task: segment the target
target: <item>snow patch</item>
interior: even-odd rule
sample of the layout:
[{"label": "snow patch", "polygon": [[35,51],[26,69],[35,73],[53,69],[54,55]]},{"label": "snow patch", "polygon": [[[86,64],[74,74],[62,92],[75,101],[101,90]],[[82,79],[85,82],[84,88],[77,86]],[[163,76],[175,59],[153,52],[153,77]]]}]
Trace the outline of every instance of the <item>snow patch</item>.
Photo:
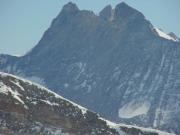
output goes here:
[{"label": "snow patch", "polygon": [[119,70],[118,66],[117,68],[116,66],[115,71],[112,76],[112,79],[117,80],[118,80],[119,77],[122,72],[123,71]]},{"label": "snow patch", "polygon": [[76,64],[77,68],[78,66],[78,70],[79,70],[77,75],[76,78],[77,80],[85,71],[86,67],[86,63],[79,62],[77,63]]},{"label": "snow patch", "polygon": [[69,86],[68,82],[67,84],[66,82],[64,85],[64,88],[68,88]]},{"label": "snow patch", "polygon": [[154,29],[155,31],[158,35],[159,36],[163,38],[177,42],[180,41],[178,39],[174,38],[160,30],[161,29],[155,28]]},{"label": "snow patch", "polygon": [[18,57],[22,57],[24,55],[20,54],[13,54],[12,56]]},{"label": "snow patch", "polygon": [[31,102],[33,105],[37,105],[37,103],[38,102],[35,101]]},{"label": "snow patch", "polygon": [[82,88],[86,87],[87,83],[87,80],[84,80],[80,85],[80,87],[84,87]]},{"label": "snow patch", "polygon": [[125,105],[121,108],[119,110],[119,117],[122,118],[132,118],[140,115],[147,114],[147,111],[148,113],[150,107],[150,103],[146,101],[144,102],[135,102],[133,101]]},{"label": "snow patch", "polygon": [[149,68],[143,79],[145,82],[147,80],[150,75],[151,70]]},{"label": "snow patch", "polygon": [[12,90],[11,88],[7,86],[2,82],[0,82],[0,93],[3,93],[7,95],[10,93],[13,97],[15,99],[19,102],[24,105],[25,104],[23,100],[21,100],[20,96],[22,95],[20,94],[15,90]]},{"label": "snow patch", "polygon": [[144,90],[145,82],[148,78],[150,75],[151,70],[149,68],[148,70],[144,76],[142,82],[140,84],[139,91],[143,91]]},{"label": "snow patch", "polygon": [[153,123],[153,127],[157,127],[158,123],[158,118],[160,113],[160,109],[158,108],[157,107],[155,114],[154,122]]},{"label": "snow patch", "polygon": [[19,84],[19,81],[16,82],[12,81],[11,82],[17,86],[23,91],[25,91],[23,87]]},{"label": "snow patch", "polygon": [[44,102],[45,102],[45,103],[50,105],[53,106],[59,106],[59,104],[57,103],[53,103],[47,100],[40,100]]}]

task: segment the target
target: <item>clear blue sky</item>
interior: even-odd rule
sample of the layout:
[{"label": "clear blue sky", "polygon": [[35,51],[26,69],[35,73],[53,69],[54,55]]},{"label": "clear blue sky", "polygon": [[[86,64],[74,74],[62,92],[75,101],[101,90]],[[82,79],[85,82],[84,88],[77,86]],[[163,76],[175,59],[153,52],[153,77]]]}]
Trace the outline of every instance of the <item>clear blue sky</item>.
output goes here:
[{"label": "clear blue sky", "polygon": [[[38,43],[44,32],[50,25],[53,18],[55,18],[60,11],[63,5],[69,2],[69,0],[0,0],[0,53],[4,53],[18,55],[22,55]],[[154,26],[161,28],[166,32],[173,32],[180,37],[180,0],[123,0],[124,1],[131,6],[139,10],[145,15],[147,19],[151,21]],[[84,9],[93,10],[96,14],[107,5],[110,4],[114,7],[114,6],[122,1],[122,0],[70,0],[76,3],[80,9]]]}]

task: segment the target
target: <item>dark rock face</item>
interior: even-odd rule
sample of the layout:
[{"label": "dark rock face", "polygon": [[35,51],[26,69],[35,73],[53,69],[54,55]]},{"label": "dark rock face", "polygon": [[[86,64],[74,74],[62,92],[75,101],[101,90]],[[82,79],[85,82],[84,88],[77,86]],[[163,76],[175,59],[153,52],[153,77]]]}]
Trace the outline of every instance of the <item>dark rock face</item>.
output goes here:
[{"label": "dark rock face", "polygon": [[104,117],[117,122],[121,121],[133,124],[161,129],[180,133],[180,111],[179,106],[180,102],[179,97],[180,78],[179,74],[180,65],[179,61],[180,53],[180,42],[176,42],[160,37],[154,30],[150,22],[146,20],[144,16],[138,11],[130,7],[124,3],[118,4],[114,10],[109,6],[102,11],[99,16],[89,11],[79,10],[74,4],[70,3],[65,5],[58,17],[54,19],[51,26],[44,34],[38,45],[33,48],[29,53],[22,57],[18,58],[0,57],[1,61],[0,68],[3,71],[8,72],[25,77],[37,82],[43,82],[47,87],[64,96],[103,115]]},{"label": "dark rock face", "polygon": [[114,14],[114,10],[112,9],[111,5],[106,6],[102,11],[101,11],[99,15],[102,19],[109,20],[113,20]]}]

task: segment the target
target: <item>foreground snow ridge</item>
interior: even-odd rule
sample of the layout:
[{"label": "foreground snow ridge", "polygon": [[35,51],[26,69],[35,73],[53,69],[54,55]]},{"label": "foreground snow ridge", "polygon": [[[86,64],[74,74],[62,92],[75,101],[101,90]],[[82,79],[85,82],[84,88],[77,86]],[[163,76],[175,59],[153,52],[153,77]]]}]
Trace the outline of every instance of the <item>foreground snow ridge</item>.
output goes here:
[{"label": "foreground snow ridge", "polygon": [[[83,114],[85,114],[87,113],[87,109],[67,99],[55,93],[44,87],[40,85],[21,78],[7,73],[1,72],[0,71],[0,76],[3,77],[8,77],[8,76],[12,77],[16,79],[19,79],[14,82],[13,83],[19,87],[22,91],[26,91],[25,90],[19,83],[18,80],[20,80],[31,85],[35,85],[36,86],[40,89],[47,91],[47,92],[52,94],[57,98],[58,98],[62,99],[72,104],[77,107],[81,110]],[[130,129],[131,128],[135,128],[141,130],[143,132],[154,132],[159,134],[157,135],[176,135],[174,134],[165,132],[149,128],[144,128],[136,126],[123,124],[119,123],[119,124],[109,121],[99,116],[98,115],[98,119],[100,119],[106,122],[109,127],[115,129],[120,133],[118,134],[127,135],[127,134],[122,131],[121,128],[125,127]],[[1,80],[0,81],[0,93],[8,94],[10,92],[17,101],[22,104],[23,104],[25,108],[26,106],[22,99],[21,101],[21,96],[17,91],[13,90],[10,88],[5,86]],[[48,104],[54,106],[52,105],[58,106],[58,104],[57,103],[53,103],[49,101],[45,100],[41,100],[44,102]],[[144,109],[144,105],[142,105],[143,107]],[[145,113],[147,110],[144,112]],[[34,104],[36,104],[35,102]],[[26,109],[28,109],[27,107]]]}]

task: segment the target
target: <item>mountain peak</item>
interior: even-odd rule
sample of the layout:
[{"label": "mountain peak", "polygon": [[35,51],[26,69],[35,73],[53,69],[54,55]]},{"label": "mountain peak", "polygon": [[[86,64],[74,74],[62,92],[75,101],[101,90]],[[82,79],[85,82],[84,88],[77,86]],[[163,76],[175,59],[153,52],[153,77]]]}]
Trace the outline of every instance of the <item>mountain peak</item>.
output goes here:
[{"label": "mountain peak", "polygon": [[[129,5],[124,2],[120,2],[122,3],[117,4],[115,8],[115,9],[119,9],[119,8],[123,9],[127,9],[132,10],[133,8],[129,6]],[[134,10],[135,10],[135,9],[134,8]]]},{"label": "mountain peak", "polygon": [[111,5],[108,5],[99,13],[100,17],[106,20],[110,20],[113,19],[113,10]]},{"label": "mountain peak", "polygon": [[62,10],[62,11],[69,12],[74,12],[79,11],[79,9],[75,3],[70,2],[65,5],[64,6]]},{"label": "mountain peak", "polygon": [[121,19],[119,20],[130,18],[134,17],[132,18],[137,18],[141,17],[139,18],[144,18],[144,15],[137,10],[131,7],[127,4],[124,2],[119,3],[117,6],[116,4],[115,10],[115,14],[114,14],[116,19]]},{"label": "mountain peak", "polygon": [[129,6],[127,3],[123,2],[119,3],[118,5],[130,7]]}]

